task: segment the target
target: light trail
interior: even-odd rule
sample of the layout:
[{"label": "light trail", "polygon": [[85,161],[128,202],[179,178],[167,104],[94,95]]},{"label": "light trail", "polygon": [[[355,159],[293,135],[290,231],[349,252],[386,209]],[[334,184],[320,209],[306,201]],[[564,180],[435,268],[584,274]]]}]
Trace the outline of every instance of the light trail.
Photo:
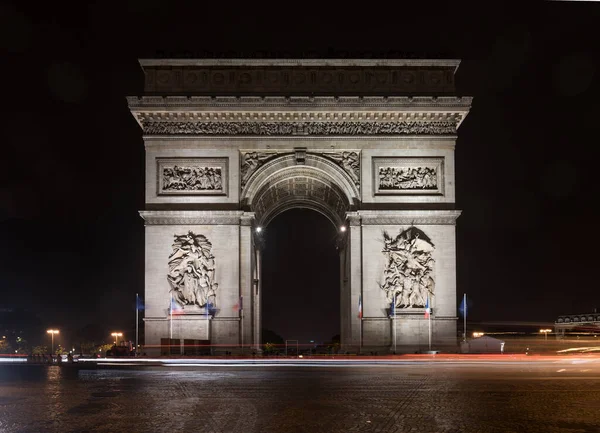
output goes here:
[{"label": "light trail", "polygon": [[450,356],[428,355],[424,357],[370,358],[364,359],[309,359],[305,358],[283,359],[204,359],[200,358],[182,359],[156,358],[111,358],[79,359],[76,363],[101,366],[150,366],[185,367],[208,367],[212,366],[233,367],[353,367],[386,366],[431,365],[483,366],[502,365],[565,364],[600,363],[600,357],[573,358],[572,356],[528,356],[510,357],[499,355],[491,355],[474,357],[468,356]]}]

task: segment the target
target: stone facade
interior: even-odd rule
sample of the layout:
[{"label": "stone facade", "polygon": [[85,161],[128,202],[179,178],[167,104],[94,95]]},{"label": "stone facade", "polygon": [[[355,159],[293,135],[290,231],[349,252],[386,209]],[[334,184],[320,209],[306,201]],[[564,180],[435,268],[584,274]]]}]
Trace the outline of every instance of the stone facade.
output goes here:
[{"label": "stone facade", "polygon": [[[400,248],[392,254],[406,294],[412,290],[431,293],[432,331],[435,347],[450,350],[456,346],[456,277],[455,224],[460,212],[455,210],[454,151],[457,129],[469,110],[472,99],[452,96],[456,61],[421,60],[403,61],[339,60],[333,61],[143,60],[146,79],[145,95],[128,98],[130,109],[143,130],[146,153],[146,209],[140,212],[146,223],[146,346],[159,346],[162,338],[209,340],[213,344],[260,348],[261,296],[260,227],[264,227],[281,212],[294,207],[310,208],[325,215],[337,228],[346,227],[339,231],[341,335],[346,350],[391,349],[408,352],[427,348],[428,326],[423,307],[399,308],[390,317],[389,289],[395,282],[385,291],[380,287],[390,255],[383,254],[384,232],[395,235],[414,227],[436,247],[425,255],[417,249],[407,256]],[[171,315],[172,288],[194,291],[206,286],[206,264],[191,260],[181,265],[167,281],[174,236],[198,232],[210,240],[214,256],[215,306],[211,311],[183,304],[183,310]],[[338,73],[341,83],[328,85],[327,76]],[[424,259],[433,265],[425,274],[420,270]],[[359,319],[359,299],[363,310]]]}]

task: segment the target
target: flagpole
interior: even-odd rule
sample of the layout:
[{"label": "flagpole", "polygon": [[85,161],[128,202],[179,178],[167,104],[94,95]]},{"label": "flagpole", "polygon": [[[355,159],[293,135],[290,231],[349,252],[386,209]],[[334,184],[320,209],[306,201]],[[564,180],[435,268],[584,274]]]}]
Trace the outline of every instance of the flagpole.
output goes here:
[{"label": "flagpole", "polygon": [[397,350],[397,328],[396,321],[397,323],[396,316],[396,293],[394,293],[393,302],[393,314],[394,334],[394,354],[396,354]]},{"label": "flagpole", "polygon": [[429,311],[428,312],[429,334],[429,350],[431,353],[431,343],[432,335],[431,322],[431,318],[432,314],[431,313],[432,309],[428,300]]},{"label": "flagpole", "polygon": [[463,312],[464,324],[463,341],[466,341],[466,335],[467,335],[466,331],[467,317],[466,319],[467,313],[467,308],[466,293],[464,293],[463,302]]},{"label": "flagpole", "polygon": [[138,355],[139,341],[139,320],[138,316],[139,312],[139,295],[140,294],[136,293],[136,345],[135,350],[136,356]]},{"label": "flagpole", "polygon": [[170,311],[170,333],[169,350],[169,354],[170,352],[171,341],[173,336],[172,332],[173,314],[173,295],[171,291],[171,301],[169,309]]},{"label": "flagpole", "polygon": [[243,317],[244,319],[243,310],[243,296],[240,296],[240,310],[241,330],[241,337],[242,355],[244,352],[244,326]]},{"label": "flagpole", "polygon": [[359,322],[360,326],[359,331],[359,354],[362,348],[362,295],[359,295]]}]

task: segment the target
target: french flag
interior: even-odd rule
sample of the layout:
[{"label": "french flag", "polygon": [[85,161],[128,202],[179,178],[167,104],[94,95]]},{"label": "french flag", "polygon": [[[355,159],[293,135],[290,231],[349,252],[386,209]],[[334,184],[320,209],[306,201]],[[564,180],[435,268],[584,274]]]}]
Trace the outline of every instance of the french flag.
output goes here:
[{"label": "french flag", "polygon": [[183,314],[183,309],[179,303],[174,299],[173,295],[171,295],[171,299],[170,312],[171,315]]},{"label": "french flag", "polygon": [[430,308],[429,295],[427,295],[426,303],[425,308],[425,318],[429,318],[430,316]]},{"label": "french flag", "polygon": [[362,296],[359,296],[358,311],[358,318],[361,319],[362,319],[363,315],[362,310]]},{"label": "french flag", "polygon": [[234,311],[242,311],[243,309],[243,296],[240,296],[239,301],[239,302],[234,305],[233,308]]}]

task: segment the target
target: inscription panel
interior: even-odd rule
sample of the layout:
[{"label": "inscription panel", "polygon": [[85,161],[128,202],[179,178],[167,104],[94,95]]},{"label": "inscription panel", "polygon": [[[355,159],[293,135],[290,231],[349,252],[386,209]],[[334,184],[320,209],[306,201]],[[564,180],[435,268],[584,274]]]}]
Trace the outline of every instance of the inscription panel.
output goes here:
[{"label": "inscription panel", "polygon": [[374,195],[444,195],[444,175],[443,171],[444,159],[440,157],[415,158],[411,157],[385,158],[373,157],[373,181]]},{"label": "inscription panel", "polygon": [[228,158],[157,158],[157,195],[161,196],[168,195],[227,195],[228,191]]}]

